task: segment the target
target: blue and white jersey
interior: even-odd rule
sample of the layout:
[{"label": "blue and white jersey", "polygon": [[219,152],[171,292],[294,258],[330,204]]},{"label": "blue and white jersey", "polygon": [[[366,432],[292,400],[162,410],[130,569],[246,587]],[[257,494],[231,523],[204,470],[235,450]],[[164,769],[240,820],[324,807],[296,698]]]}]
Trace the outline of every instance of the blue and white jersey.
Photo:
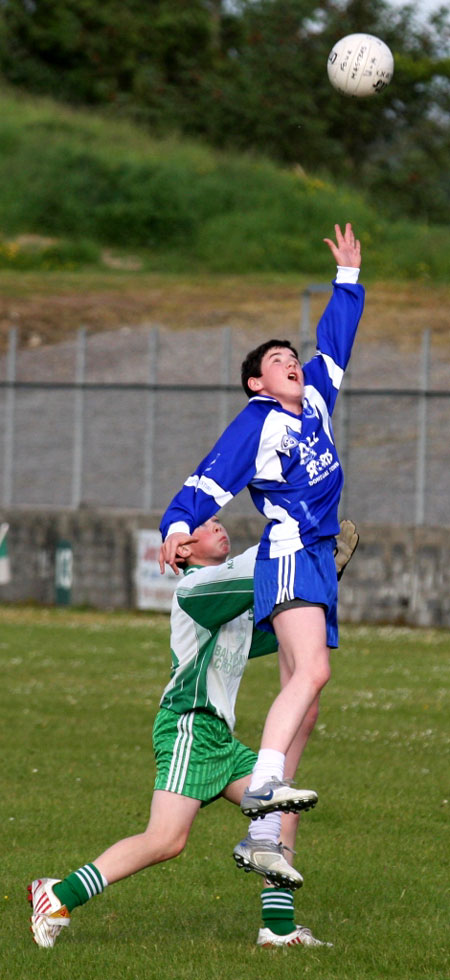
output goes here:
[{"label": "blue and white jersey", "polygon": [[339,531],[337,512],[343,481],[343,474],[334,441],[331,419],[342,378],[348,362],[364,302],[364,291],[361,285],[333,282],[333,294],[318,324],[316,355],[303,366],[305,388],[302,413],[297,415],[286,410],[275,398],[264,395],[251,397],[247,405],[228,427],[173,500],[164,514],[160,527],[164,539],[174,531],[192,532],[247,486],[256,507],[269,520],[259,545],[258,558],[271,558],[290,554],[323,538],[336,535]]}]

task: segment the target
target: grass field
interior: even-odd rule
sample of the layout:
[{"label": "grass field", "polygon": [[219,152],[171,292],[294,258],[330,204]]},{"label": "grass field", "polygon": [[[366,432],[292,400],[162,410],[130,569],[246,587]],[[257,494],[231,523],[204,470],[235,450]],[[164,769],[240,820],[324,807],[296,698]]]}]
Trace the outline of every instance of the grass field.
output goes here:
[{"label": "grass field", "polygon": [[[162,687],[168,676],[168,623],[165,617],[3,607],[0,613],[2,669],[2,883],[0,895],[0,980],[60,980],[65,977],[139,980],[195,978],[199,980],[264,980],[270,978],[321,980],[416,980],[443,980],[450,975],[448,940],[449,690],[449,632],[385,628],[343,627],[340,651],[333,655],[333,677],[323,696],[322,715],[302,761],[300,783],[319,791],[319,807],[302,819],[296,861],[306,881],[296,898],[297,919],[334,944],[334,949],[259,950],[254,945],[259,922],[259,878],[235,870],[231,850],[247,826],[239,811],[223,801],[201,812],[186,851],[176,860],[113,886],[86,907],[76,910],[69,930],[63,932],[53,951],[36,948],[28,931],[27,882],[37,875],[60,877],[94,857],[117,838],[139,831],[145,825],[154,769],[149,735]],[[238,736],[256,747],[266,710],[278,687],[275,658],[250,664],[238,698]]]}]

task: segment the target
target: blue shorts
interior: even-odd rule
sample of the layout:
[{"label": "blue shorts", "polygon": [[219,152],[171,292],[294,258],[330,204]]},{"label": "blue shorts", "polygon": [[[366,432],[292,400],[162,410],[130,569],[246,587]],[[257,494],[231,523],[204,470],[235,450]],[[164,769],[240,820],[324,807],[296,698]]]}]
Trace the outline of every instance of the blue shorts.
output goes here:
[{"label": "blue shorts", "polygon": [[254,579],[254,607],[255,625],[260,629],[270,632],[274,632],[270,619],[271,613],[277,604],[297,598],[325,607],[327,638],[328,647],[336,648],[338,644],[337,605],[337,576],[334,558],[335,538],[328,538],[286,556],[256,560]]}]

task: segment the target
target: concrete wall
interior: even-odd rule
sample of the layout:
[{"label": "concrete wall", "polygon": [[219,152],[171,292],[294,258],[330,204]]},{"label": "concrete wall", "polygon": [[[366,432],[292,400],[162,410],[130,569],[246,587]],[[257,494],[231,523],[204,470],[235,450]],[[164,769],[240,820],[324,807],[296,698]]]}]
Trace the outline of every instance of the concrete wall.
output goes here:
[{"label": "concrete wall", "polygon": [[361,537],[357,551],[342,580],[340,592],[340,617],[342,621],[361,622],[381,622],[422,626],[450,627],[450,528],[416,527],[393,527],[364,524],[359,528]]},{"label": "concrete wall", "polygon": [[[2,511],[0,519],[9,523],[8,550],[11,569],[11,583],[0,586],[0,602],[34,601],[52,605],[55,600],[55,552],[58,541],[66,540],[72,543],[74,571],[71,601],[73,605],[86,605],[99,608],[129,608],[134,606],[135,531],[139,528],[158,528],[159,514],[146,515],[133,512],[102,512],[87,509],[57,512],[20,510]],[[340,620],[354,622],[379,622],[426,626],[450,627],[450,528],[410,528],[363,524],[359,527],[361,539],[359,547],[343,578],[340,591]],[[226,521],[235,554],[258,540],[263,525],[258,518],[230,516]]]}]

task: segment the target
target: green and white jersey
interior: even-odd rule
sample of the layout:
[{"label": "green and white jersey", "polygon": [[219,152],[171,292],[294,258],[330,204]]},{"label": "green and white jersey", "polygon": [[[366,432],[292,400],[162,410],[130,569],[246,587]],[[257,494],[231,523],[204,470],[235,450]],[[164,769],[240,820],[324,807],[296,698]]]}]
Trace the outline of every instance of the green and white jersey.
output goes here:
[{"label": "green and white jersey", "polygon": [[232,732],[235,724],[235,705],[240,682],[248,659],[274,652],[277,648],[275,635],[254,629],[253,616],[253,577],[257,545],[218,566],[199,567],[195,566],[188,569],[174,594],[171,613],[171,650],[172,662],[171,679],[164,691],[160,705],[179,714],[194,710],[206,710],[223,719]]}]

